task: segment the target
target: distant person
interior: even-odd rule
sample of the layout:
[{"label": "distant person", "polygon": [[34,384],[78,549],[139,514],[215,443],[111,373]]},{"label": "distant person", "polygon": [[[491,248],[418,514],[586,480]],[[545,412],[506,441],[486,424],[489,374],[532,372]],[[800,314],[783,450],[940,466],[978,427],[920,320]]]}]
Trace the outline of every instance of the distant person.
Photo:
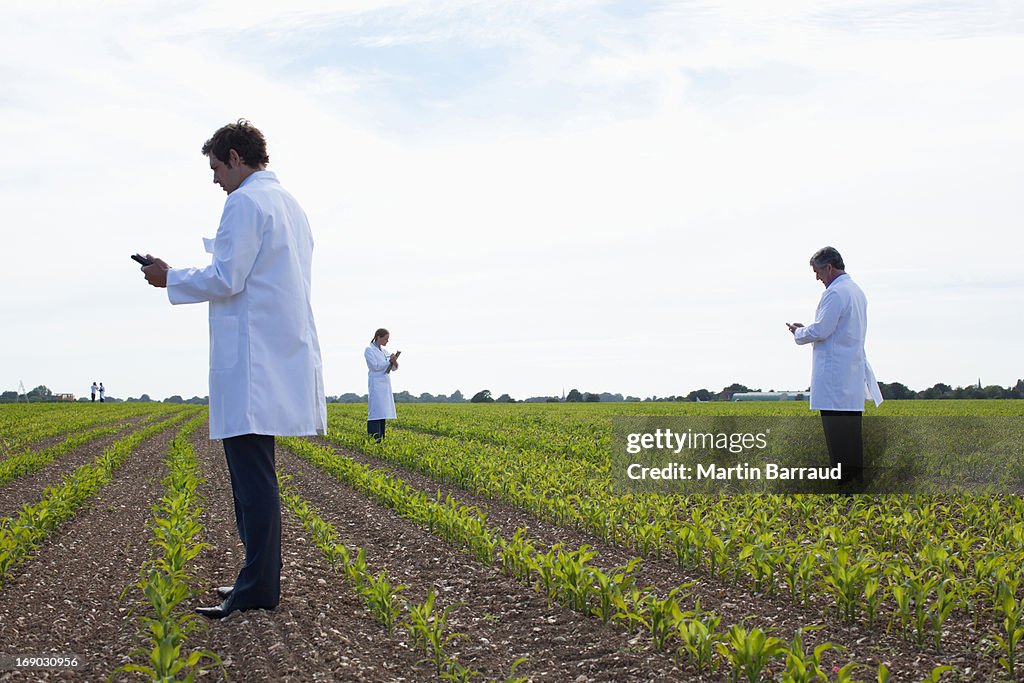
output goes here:
[{"label": "distant person", "polygon": [[104,385],[100,381],[98,390],[99,398],[99,402],[105,402],[105,390]]},{"label": "distant person", "polygon": [[390,354],[383,348],[389,342],[389,330],[380,327],[375,333],[370,345],[365,349],[364,356],[368,369],[368,419],[367,428],[368,434],[379,442],[384,438],[386,420],[397,418],[390,377],[390,372],[398,369],[398,353]]},{"label": "distant person", "polygon": [[228,195],[214,240],[205,240],[212,264],[201,268],[171,268],[159,258],[141,269],[150,285],[166,288],[171,304],[209,302],[210,354],[209,391],[210,439],[222,439],[232,486],[237,529],[245,550],[245,561],[233,585],[216,588],[224,602],[216,606],[196,608],[202,616],[216,620],[238,611],[276,608],[280,600],[281,542],[281,507],[275,468],[275,437],[323,434],[326,430],[326,411],[320,349],[311,306],[311,271],[313,240],[307,217],[294,197],[281,186],[274,173],[264,170],[269,162],[264,135],[246,120],[220,127],[202,147],[216,182]]},{"label": "distant person", "polygon": [[94,381],[91,386],[90,393],[91,398],[91,402],[95,402],[97,397],[98,387],[97,383]]},{"label": "distant person", "polygon": [[877,406],[884,400],[864,350],[867,326],[866,296],[845,271],[844,261],[838,251],[831,247],[824,247],[811,256],[810,263],[816,277],[826,287],[817,307],[814,324],[806,326],[800,323],[786,323],[797,344],[813,344],[810,396],[810,409],[820,411],[825,438],[832,467],[842,463],[842,485],[863,481],[862,415],[866,398],[871,398]]}]

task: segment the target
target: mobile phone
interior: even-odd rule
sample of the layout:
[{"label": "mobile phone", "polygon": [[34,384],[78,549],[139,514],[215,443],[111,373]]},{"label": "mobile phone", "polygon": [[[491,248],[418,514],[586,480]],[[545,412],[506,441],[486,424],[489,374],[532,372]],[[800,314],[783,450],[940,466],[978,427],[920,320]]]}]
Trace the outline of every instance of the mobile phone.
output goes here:
[{"label": "mobile phone", "polygon": [[131,258],[142,265],[143,267],[151,265],[153,261],[137,253],[131,256]]}]

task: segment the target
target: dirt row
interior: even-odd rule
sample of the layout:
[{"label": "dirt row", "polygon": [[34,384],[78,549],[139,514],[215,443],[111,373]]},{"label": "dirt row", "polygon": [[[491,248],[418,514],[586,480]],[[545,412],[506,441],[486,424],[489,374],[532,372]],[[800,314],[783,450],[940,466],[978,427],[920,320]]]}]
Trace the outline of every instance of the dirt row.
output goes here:
[{"label": "dirt row", "polygon": [[[94,423],[82,428],[81,433],[101,428],[121,425],[138,426],[148,415],[139,414],[120,418],[107,416],[108,418]],[[20,453],[26,449],[37,452],[59,443],[69,437],[71,433],[64,433],[52,436],[22,444],[14,451]],[[152,422],[156,423],[171,417],[170,413],[155,416]]]},{"label": "dirt row", "polygon": [[[465,634],[450,645],[451,654],[487,679],[504,680],[516,658],[528,658],[516,673],[540,681],[700,680],[680,669],[669,655],[651,652],[623,633],[560,607],[549,607],[542,597],[374,504],[366,498],[279,448],[279,471],[293,476],[292,486],[335,526],[344,541],[364,548],[374,570],[386,569],[394,581],[407,585],[403,593],[417,602],[436,589],[440,606],[456,605],[449,614],[450,628]],[[0,591],[0,653],[27,656],[62,653],[79,655],[84,665],[76,670],[0,671],[0,681],[47,680],[103,680],[129,661],[141,662],[136,614],[141,595],[133,587],[150,552],[151,507],[158,502],[172,428],[140,445],[111,482],[9,577]],[[213,666],[206,678],[251,681],[436,681],[433,665],[423,662],[402,629],[389,638],[344,581],[334,574],[290,514],[284,514],[282,602],[277,610],[237,613],[220,622],[200,621],[186,648],[213,650],[221,658],[223,669]],[[187,608],[218,602],[211,588],[232,582],[244,554],[235,532],[229,480],[219,442],[209,442],[203,430],[193,438],[206,480],[199,490],[206,503],[201,519],[206,547],[193,566],[198,586],[210,589],[189,602]],[[134,680],[126,674],[115,674],[113,680]]]},{"label": "dirt row", "polygon": [[[594,681],[721,680],[710,675],[704,678],[669,654],[652,651],[645,637],[631,637],[622,630],[546,602],[544,597],[400,518],[278,446],[278,471],[293,478],[290,485],[333,525],[343,542],[364,548],[372,570],[386,569],[393,582],[405,584],[404,595],[420,602],[430,589],[438,592],[440,606],[454,605],[449,614],[450,630],[465,634],[448,645],[452,654],[487,680],[504,680],[516,658],[527,658],[515,674],[539,681]],[[132,587],[149,555],[151,507],[159,500],[167,448],[176,426],[140,445],[110,483],[5,582],[0,592],[0,654],[74,653],[82,656],[84,667],[74,671],[0,672],[0,680],[102,680],[131,659],[140,639],[132,610],[141,596]],[[222,657],[223,669],[213,666],[205,680],[286,681],[436,681],[433,666],[411,649],[408,636],[400,629],[389,638],[344,581],[334,574],[290,514],[284,513],[282,602],[277,610],[240,613],[220,622],[200,622],[188,642],[188,649],[210,649]],[[917,649],[882,631],[847,627],[783,600],[766,598],[703,576],[688,576],[669,561],[646,560],[641,566],[638,581],[664,592],[690,580],[704,607],[723,615],[723,624],[745,621],[787,637],[799,624],[826,623],[828,628],[807,639],[839,642],[851,649],[843,657],[864,663],[884,661],[896,672],[893,680],[918,681],[937,663],[955,664],[967,680],[989,680],[996,669],[970,653],[969,639],[978,637],[967,630],[944,637],[944,653]],[[212,587],[231,583],[244,556],[235,531],[230,486],[220,442],[209,442],[204,427],[193,438],[206,480],[199,491],[205,502],[201,520],[207,547],[192,567],[199,586],[209,589],[186,606],[217,603]],[[596,563],[605,568],[626,563],[633,555],[587,534],[543,523],[505,504],[481,498],[354,452],[345,455],[391,470],[408,483],[432,494],[438,490],[487,511],[490,525],[507,537],[522,525],[540,542],[574,548],[585,543],[600,551]],[[62,457],[62,473],[99,452],[95,443]],[[861,671],[857,678],[873,678],[873,672]],[[134,680],[121,673],[114,680]]]},{"label": "dirt row", "polygon": [[[995,657],[981,642],[986,634],[958,615],[950,618],[944,627],[941,650],[928,646],[920,648],[902,639],[895,631],[887,632],[884,620],[873,629],[860,625],[849,625],[837,620],[830,612],[830,600],[820,595],[811,606],[794,605],[786,595],[766,596],[697,571],[680,569],[671,556],[663,559],[645,558],[635,573],[639,585],[653,587],[662,595],[683,584],[692,583],[685,591],[691,595],[683,609],[692,608],[697,597],[703,609],[721,615],[723,626],[737,624],[771,630],[773,635],[790,640],[798,627],[815,624],[824,628],[805,634],[804,641],[809,645],[829,641],[844,646],[843,652],[828,652],[825,659],[841,665],[851,660],[871,668],[859,671],[857,678],[873,678],[879,663],[885,663],[893,674],[893,680],[919,681],[927,676],[935,666],[951,665],[969,680],[1001,680],[1002,670]],[[637,555],[634,551],[610,544],[592,534],[542,521],[509,504],[476,495],[421,474],[318,438],[313,440],[359,462],[389,471],[410,485],[431,495],[451,496],[486,513],[489,526],[508,539],[519,527],[527,527],[529,538],[548,546],[560,543],[569,550],[586,544],[599,554],[592,562],[603,569],[624,565]]]},{"label": "dirt row", "polygon": [[[220,655],[229,681],[416,681],[433,679],[433,670],[417,663],[421,657],[387,637],[383,629],[368,613],[353,591],[333,572],[291,514],[284,512],[282,535],[282,602],[275,611],[256,610],[232,615],[224,620],[204,623],[200,631],[190,637],[190,648],[212,650]],[[191,606],[218,604],[213,587],[232,584],[245,556],[235,528],[230,481],[220,442],[209,442],[205,428],[196,432],[193,441],[207,481],[198,490],[207,502],[201,521],[206,530],[203,540],[210,546],[197,558],[193,569],[199,585],[210,590]]]},{"label": "dirt row", "polygon": [[484,566],[464,551],[454,549],[441,539],[368,501],[366,497],[279,447],[278,470],[294,477],[294,488],[332,524],[344,542],[365,549],[370,567],[375,571],[386,568],[391,579],[406,585],[407,596],[420,602],[430,589],[438,592],[440,607],[455,605],[447,618],[452,631],[466,635],[451,644],[450,649],[462,664],[480,672],[487,680],[504,680],[516,659],[527,658],[515,673],[539,681],[624,681],[719,680],[699,677],[694,670],[678,665],[672,656],[651,650],[638,638],[593,619],[558,606],[549,606],[545,598],[531,589],[503,575],[498,568]]},{"label": "dirt row", "polygon": [[[105,680],[119,667],[131,661],[145,663],[135,610],[142,609],[140,592],[133,587],[145,562],[151,557],[151,509],[160,499],[168,446],[177,426],[141,444],[116,474],[114,479],[11,575],[0,590],[0,653],[14,655],[76,654],[83,666],[73,670],[0,671],[0,681]],[[334,575],[290,515],[284,515],[283,586],[288,598],[277,611],[237,613],[220,623],[199,619],[186,648],[211,650],[221,657],[223,668],[211,664],[209,678],[248,681],[313,681],[318,680],[417,681],[434,677],[409,648],[396,648],[347,587]],[[230,485],[219,442],[208,441],[205,430],[194,440],[206,481],[198,491],[206,502],[201,518],[207,547],[192,567],[199,586],[212,587],[231,583],[245,554],[235,531]],[[186,609],[219,601],[211,591],[188,602]],[[137,676],[117,673],[113,680],[138,680]]]},{"label": "dirt row", "polygon": [[[45,489],[60,483],[63,478],[82,465],[93,462],[108,447],[115,441],[125,437],[134,428],[130,426],[111,435],[106,436],[62,454],[53,461],[37,471],[12,479],[0,487],[0,518],[16,515],[23,504],[34,504],[40,500]],[[63,441],[69,435],[64,435],[41,447],[37,451]]]},{"label": "dirt row", "polygon": [[[167,447],[176,428],[171,428],[141,443],[115,475],[114,479],[46,541],[36,554],[18,567],[0,589],[0,651],[8,655],[37,656],[48,654],[75,654],[81,658],[82,668],[70,670],[0,671],[0,680],[101,680],[128,660],[136,644],[136,628],[130,614],[135,602],[131,597],[121,600],[121,592],[138,580],[140,568],[150,555],[149,530],[151,507],[159,501]],[[66,468],[83,454],[75,452],[69,460],[60,460]],[[82,448],[95,458],[92,446]]]}]

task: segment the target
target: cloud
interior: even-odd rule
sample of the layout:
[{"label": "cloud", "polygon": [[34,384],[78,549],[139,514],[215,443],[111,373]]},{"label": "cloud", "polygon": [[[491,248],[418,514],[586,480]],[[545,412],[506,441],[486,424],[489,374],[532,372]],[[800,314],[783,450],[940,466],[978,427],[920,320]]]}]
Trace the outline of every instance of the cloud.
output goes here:
[{"label": "cloud", "polygon": [[[182,266],[204,260],[199,237],[212,235],[223,200],[197,150],[215,128],[242,115],[256,122],[269,139],[272,167],[309,213],[317,240],[314,294],[330,394],[361,389],[366,380],[359,357],[372,330],[385,324],[408,358],[395,390],[469,393],[484,387],[521,397],[569,387],[662,396],[730,383],[795,388],[805,385],[810,359],[790,346],[781,321],[810,315],[820,291],[805,266],[808,255],[827,242],[840,247],[872,303],[871,359],[882,377],[919,387],[939,381],[1011,382],[1024,320],[1007,312],[1008,297],[1024,279],[1017,229],[1024,102],[1021,11],[1013,4],[852,1],[839,3],[636,3],[328,2],[223,4],[41,3],[8,9],[0,34],[0,112],[8,134],[0,164],[0,194],[10,225],[5,245],[5,313],[25,333],[0,341],[0,357],[17,358],[26,383],[62,390],[90,384],[99,366],[122,393],[205,394],[205,322],[202,307],[170,308],[161,293],[144,288],[127,255],[146,249]],[[7,368],[0,386],[17,384]]]}]

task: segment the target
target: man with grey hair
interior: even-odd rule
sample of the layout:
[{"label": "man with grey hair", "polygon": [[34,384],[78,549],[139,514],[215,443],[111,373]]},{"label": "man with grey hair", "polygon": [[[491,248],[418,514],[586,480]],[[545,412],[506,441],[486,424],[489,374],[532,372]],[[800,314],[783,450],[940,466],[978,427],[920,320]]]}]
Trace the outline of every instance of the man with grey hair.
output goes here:
[{"label": "man with grey hair", "polygon": [[861,482],[863,474],[862,415],[866,398],[871,398],[877,406],[883,401],[880,390],[864,350],[867,325],[866,298],[863,292],[845,271],[845,265],[839,252],[834,247],[824,247],[811,256],[810,263],[817,279],[823,283],[825,290],[819,302],[813,324],[786,323],[797,344],[813,344],[810,409],[820,411],[827,446],[832,466],[842,463],[842,483]]}]

